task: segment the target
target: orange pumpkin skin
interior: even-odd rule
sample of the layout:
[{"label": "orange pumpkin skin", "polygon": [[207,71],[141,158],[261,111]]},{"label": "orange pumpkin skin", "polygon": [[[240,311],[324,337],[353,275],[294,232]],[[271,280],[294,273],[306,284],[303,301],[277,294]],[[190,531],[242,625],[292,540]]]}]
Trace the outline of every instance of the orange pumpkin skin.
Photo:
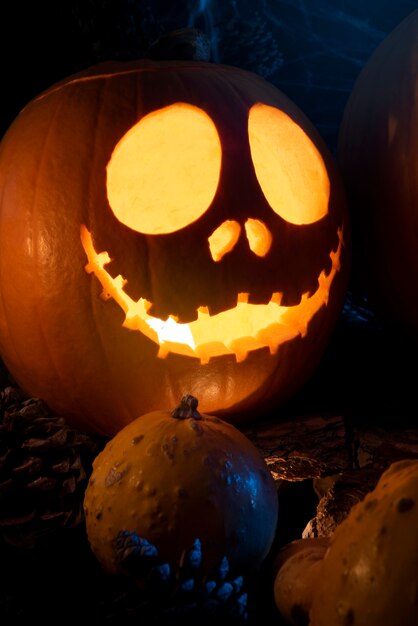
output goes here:
[{"label": "orange pumpkin skin", "polygon": [[385,323],[418,339],[418,291],[417,287],[418,267],[417,242],[418,220],[418,187],[417,183],[418,157],[417,135],[418,131],[418,11],[414,11],[378,46],[361,72],[352,90],[343,115],[338,142],[338,159],[345,182],[352,218],[352,274],[353,288],[368,296],[377,313]]},{"label": "orange pumpkin skin", "polygon": [[[140,414],[173,405],[187,391],[199,398],[202,410],[231,421],[254,419],[289,399],[313,373],[328,343],[344,301],[348,274],[348,220],[344,193],[334,163],[320,137],[295,104],[273,86],[257,76],[234,68],[196,62],[144,62],[100,65],[59,83],[28,104],[8,130],[0,146],[0,353],[16,381],[31,395],[40,397],[77,427],[111,436]],[[112,212],[106,192],[106,169],[116,145],[140,118],[177,102],[185,102],[204,111],[215,124],[222,148],[221,178],[211,205],[200,219],[174,233],[155,235],[141,234],[121,223]],[[265,330],[264,335],[274,335],[275,350],[252,338],[239,359],[232,351],[203,361],[191,353],[170,352],[161,358],[158,343],[148,336],[124,326],[125,314],[118,302],[108,297],[96,274],[85,270],[89,262],[79,236],[83,226],[90,232],[95,250],[110,255],[109,273],[127,280],[126,291],[133,302],[142,296],[155,303],[160,312],[191,320],[201,305],[216,313],[235,306],[239,293],[249,293],[249,303],[267,303],[273,293],[283,294],[282,305],[291,305],[272,332]],[[326,215],[313,223],[298,226],[273,213],[254,174],[247,131],[249,110],[259,102],[284,112],[306,135],[322,159],[331,190]],[[215,264],[209,253],[208,235],[227,219],[240,224],[242,235],[233,250]],[[251,253],[245,240],[244,224],[248,217],[266,223],[274,239],[265,258]],[[296,314],[295,304],[315,294],[315,312]],[[309,159],[302,157],[301,173],[309,169]]]},{"label": "orange pumpkin skin", "polygon": [[203,568],[207,571],[219,564],[226,555],[232,568],[237,571],[258,569],[270,550],[275,534],[278,516],[278,500],[276,486],[269,470],[257,448],[234,426],[218,418],[203,414],[182,419],[175,417],[168,411],[155,411],[138,418],[125,427],[109,442],[95,460],[85,495],[84,503],[87,535],[92,551],[107,571],[122,575],[123,569],[118,557],[115,539],[121,531],[135,532],[155,545],[158,549],[162,562],[178,563],[183,551],[198,537],[202,543]]}]

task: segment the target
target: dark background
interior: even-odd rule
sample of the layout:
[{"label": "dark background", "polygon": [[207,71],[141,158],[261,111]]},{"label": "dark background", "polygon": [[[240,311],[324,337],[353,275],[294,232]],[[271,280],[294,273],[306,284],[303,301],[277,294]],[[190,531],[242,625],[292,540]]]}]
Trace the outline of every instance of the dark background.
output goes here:
[{"label": "dark background", "polygon": [[373,50],[398,23],[418,6],[418,2],[402,0],[224,0],[58,0],[54,2],[42,0],[25,2],[2,3],[0,27],[2,87],[0,137],[21,108],[33,97],[56,81],[101,60],[145,57],[148,46],[164,32],[193,25],[203,30],[212,42],[212,61],[234,65],[258,73],[287,93],[313,121],[333,151],[343,108],[355,79]]}]

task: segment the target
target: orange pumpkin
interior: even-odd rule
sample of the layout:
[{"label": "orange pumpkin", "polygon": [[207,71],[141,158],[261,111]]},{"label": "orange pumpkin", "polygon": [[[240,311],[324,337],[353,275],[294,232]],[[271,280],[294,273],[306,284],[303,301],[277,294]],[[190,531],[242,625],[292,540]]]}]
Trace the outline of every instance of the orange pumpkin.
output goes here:
[{"label": "orange pumpkin", "polygon": [[161,407],[169,408],[186,390],[199,397],[202,410],[220,415],[233,422],[265,413],[270,406],[282,404],[304,384],[319,362],[344,302],[348,270],[346,201],[333,159],[310,122],[284,94],[260,77],[239,69],[202,62],[143,61],[103,64],[60,82],[30,102],[10,127],[0,146],[0,352],[13,376],[26,391],[41,398],[75,425],[110,436],[139,415]]},{"label": "orange pumpkin", "polygon": [[117,538],[120,532],[133,532],[157,546],[162,561],[177,562],[196,537],[201,538],[204,570],[209,571],[226,555],[232,568],[237,571],[257,569],[268,554],[274,539],[278,515],[278,500],[276,487],[269,469],[257,448],[234,426],[220,419],[197,412],[197,399],[186,395],[175,411],[155,411],[137,418],[119,432],[95,459],[84,499],[87,535],[92,551],[107,571],[118,574],[124,574],[123,565],[118,557]]},{"label": "orange pumpkin", "polygon": [[353,233],[353,288],[369,298],[373,307],[385,323],[418,339],[418,257],[417,252],[418,230],[418,63],[418,9],[398,25],[377,48],[361,72],[348,99],[341,125],[338,144],[338,158],[345,181],[352,215]]}]

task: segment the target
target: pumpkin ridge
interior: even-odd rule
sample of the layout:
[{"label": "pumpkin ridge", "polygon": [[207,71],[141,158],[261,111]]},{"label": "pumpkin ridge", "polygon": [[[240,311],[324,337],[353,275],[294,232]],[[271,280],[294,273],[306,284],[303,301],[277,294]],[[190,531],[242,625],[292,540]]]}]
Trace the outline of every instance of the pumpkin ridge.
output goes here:
[{"label": "pumpkin ridge", "polygon": [[[128,70],[118,71],[111,71],[100,74],[86,75],[77,75],[72,78],[59,82],[33,98],[33,102],[41,100],[52,94],[79,83],[106,79],[119,78],[131,74],[154,73],[163,73],[169,71],[172,67],[173,71],[191,70],[201,72],[202,66],[206,66],[205,71],[212,71],[219,74],[219,70],[226,73],[241,74],[244,78],[247,71],[224,64],[215,64],[208,62],[199,62],[197,61],[180,63],[175,63],[172,61],[163,61],[159,63],[168,63],[163,67],[136,67]],[[269,84],[262,77],[256,76],[262,84]]]},{"label": "pumpkin ridge", "polygon": [[[97,305],[97,295],[92,288],[90,294],[91,311],[95,322],[93,325],[94,332],[97,338],[97,344],[103,357],[105,363],[106,379],[110,382],[114,375],[113,369],[114,364],[106,346],[106,342],[100,322],[100,314],[99,307],[95,305],[95,301]],[[93,146],[98,145],[99,130],[101,119],[101,112],[104,106],[104,94],[108,85],[107,81],[102,81],[97,97],[98,105],[97,115],[95,117],[95,126],[92,130]],[[92,175],[95,168],[89,169],[88,184],[88,189],[94,189],[94,181],[92,181]],[[93,152],[93,165],[97,151],[94,147]],[[90,209],[90,202],[88,202],[88,216],[91,220]],[[117,403],[121,404],[121,398],[119,398]],[[90,198],[90,192],[87,197]]]},{"label": "pumpkin ridge", "polygon": [[[37,202],[39,194],[40,180],[43,175],[43,166],[48,150],[48,145],[53,137],[53,123],[58,117],[60,110],[64,107],[65,102],[61,100],[57,104],[48,124],[46,134],[42,146],[42,151],[39,158],[39,166],[37,170],[35,182],[33,186],[34,190],[32,198],[32,204],[29,211],[31,217],[30,221],[32,238],[31,243],[32,252],[31,259],[36,276],[35,284],[39,285],[42,280],[39,270],[40,263],[35,261],[43,256],[38,252],[42,238],[35,235],[39,227],[39,215],[40,203]],[[44,323],[44,303],[38,298],[33,299],[33,308],[38,320],[38,326],[49,362],[58,380],[60,380],[66,385],[61,373],[60,368],[53,354]]]}]

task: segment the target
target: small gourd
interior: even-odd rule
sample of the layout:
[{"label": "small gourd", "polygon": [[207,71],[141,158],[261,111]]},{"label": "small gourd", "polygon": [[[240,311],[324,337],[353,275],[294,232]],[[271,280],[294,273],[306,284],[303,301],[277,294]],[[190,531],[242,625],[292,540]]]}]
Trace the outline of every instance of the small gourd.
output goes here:
[{"label": "small gourd", "polygon": [[258,450],[246,436],[234,426],[216,417],[197,412],[197,399],[187,395],[174,411],[155,411],[139,417],[124,428],[110,441],[95,459],[84,502],[87,534],[93,552],[106,570],[113,573],[124,573],[119,561],[116,546],[116,538],[121,531],[135,532],[158,547],[161,558],[172,563],[177,562],[197,535],[201,539],[204,557],[203,568],[209,570],[226,555],[232,568],[238,568],[241,572],[259,567],[270,550],[275,534],[278,515],[278,499],[275,484],[267,465]]},{"label": "small gourd", "polygon": [[331,538],[300,539],[286,547],[278,561],[274,590],[276,604],[282,614],[293,624],[298,624],[298,610],[302,609],[300,615],[311,626],[410,626],[417,623],[418,605],[418,460],[404,460],[393,463],[382,475],[376,487],[360,502],[353,506],[348,515],[337,528]]}]

